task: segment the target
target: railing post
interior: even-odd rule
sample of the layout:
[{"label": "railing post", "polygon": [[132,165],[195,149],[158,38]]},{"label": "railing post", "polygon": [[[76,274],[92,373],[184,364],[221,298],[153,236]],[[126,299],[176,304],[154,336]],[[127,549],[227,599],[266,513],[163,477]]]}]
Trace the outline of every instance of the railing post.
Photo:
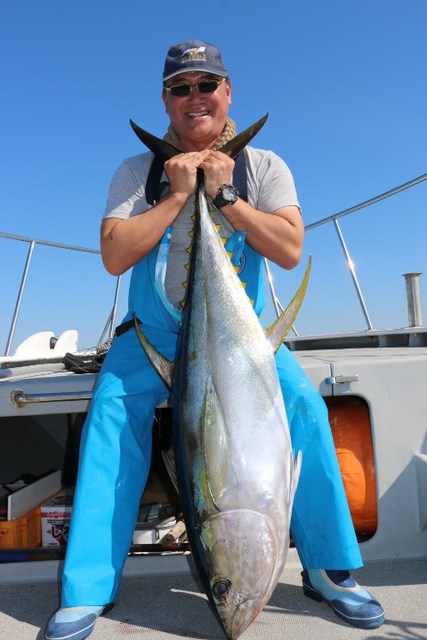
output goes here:
[{"label": "railing post", "polygon": [[106,324],[97,345],[99,347],[103,344],[108,330],[108,338],[112,339],[114,335],[118,302],[119,293],[121,281],[122,276],[118,276],[116,282],[115,295],[112,309],[110,313]]},{"label": "railing post", "polygon": [[345,255],[346,259],[353,281],[359,300],[369,330],[372,330],[373,328],[369,315],[358,281],[355,270],[354,265],[349,253],[342,233],[337,219],[334,219],[334,224],[342,247]]},{"label": "railing post", "polygon": [[26,262],[24,270],[22,277],[19,291],[12,320],[9,334],[4,355],[9,357],[11,347],[14,337],[16,325],[20,310],[23,295],[28,273],[30,266],[35,243],[34,239],[30,244],[28,250]]}]

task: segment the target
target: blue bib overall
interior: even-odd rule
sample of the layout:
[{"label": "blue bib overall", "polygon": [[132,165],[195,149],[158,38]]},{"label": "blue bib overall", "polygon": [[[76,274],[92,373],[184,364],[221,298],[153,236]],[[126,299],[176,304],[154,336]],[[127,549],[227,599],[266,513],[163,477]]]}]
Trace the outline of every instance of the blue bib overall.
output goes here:
[{"label": "blue bib overall", "polygon": [[[169,392],[148,360],[133,328],[114,339],[98,377],[82,436],[78,476],[64,570],[62,590],[62,607],[85,605],[103,605],[115,601],[136,522],[140,501],[150,468],[153,418],[156,407],[168,398]],[[294,451],[302,451],[302,469],[294,503],[291,532],[303,566],[309,568],[332,569],[352,569],[363,565],[346,499],[324,402],[286,346],[282,345],[275,356],[285,402]],[[141,320],[146,337],[167,359],[174,360],[180,317],[167,300],[163,285],[165,265],[169,240],[166,233],[163,243],[133,268],[129,294],[129,312],[125,321],[135,315]],[[246,285],[246,291],[259,314],[263,305],[263,272],[262,258],[240,239],[237,232],[227,243],[240,269],[239,276]]]}]

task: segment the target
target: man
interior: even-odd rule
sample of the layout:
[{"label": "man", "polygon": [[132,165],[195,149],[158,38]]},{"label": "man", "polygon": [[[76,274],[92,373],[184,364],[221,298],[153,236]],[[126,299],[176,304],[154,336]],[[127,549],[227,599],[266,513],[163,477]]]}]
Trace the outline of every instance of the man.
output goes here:
[{"label": "man", "polygon": [[[107,610],[116,598],[150,464],[151,432],[155,407],[167,398],[168,391],[148,360],[129,321],[134,314],[143,324],[145,336],[167,358],[173,361],[186,288],[188,255],[198,168],[204,171],[206,191],[222,235],[229,243],[237,232],[246,232],[246,242],[240,259],[239,274],[258,314],[262,308],[262,255],[289,270],[301,259],[304,230],[293,180],[286,164],[273,153],[249,147],[244,151],[247,201],[240,197],[233,185],[234,161],[217,150],[235,135],[235,125],[228,117],[232,87],[220,53],[213,45],[196,40],[173,45],[167,54],[163,77],[163,101],[171,123],[165,138],[184,152],[164,163],[164,174],[153,180],[153,154],[145,153],[124,161],[113,178],[101,231],[102,256],[106,269],[115,276],[133,267],[129,293],[129,311],[113,342],[100,373],[82,436],[80,463],[63,579],[61,607],[48,623],[45,636],[49,640],[86,638],[92,631],[97,617]],[[303,590],[310,598],[325,600],[342,619],[363,629],[381,626],[384,616],[381,606],[350,577],[349,569],[360,567],[362,562],[344,492],[324,403],[285,346],[277,352],[277,366],[286,406],[294,450],[302,450],[303,464],[290,528],[303,565]]]}]

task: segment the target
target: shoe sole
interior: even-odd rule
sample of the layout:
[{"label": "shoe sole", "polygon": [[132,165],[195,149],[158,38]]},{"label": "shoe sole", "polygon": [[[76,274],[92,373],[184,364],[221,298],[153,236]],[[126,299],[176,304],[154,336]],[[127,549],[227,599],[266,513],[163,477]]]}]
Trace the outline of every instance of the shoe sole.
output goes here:
[{"label": "shoe sole", "polygon": [[[76,640],[77,637],[80,640],[85,640],[92,632],[95,626],[95,624],[98,618],[99,617],[103,616],[114,608],[115,603],[110,603],[105,606],[99,616],[95,619],[93,623],[73,634],[69,634],[61,636],[52,636],[44,635],[44,640]],[[83,636],[80,634],[86,634],[87,634]]]},{"label": "shoe sole", "polygon": [[318,602],[326,602],[340,619],[355,627],[363,629],[372,629],[377,628],[384,623],[384,614],[381,615],[373,619],[365,620],[367,619],[353,618],[347,616],[334,607],[333,603],[322,595],[319,591],[308,585],[303,582],[303,591],[306,596]]},{"label": "shoe sole", "polygon": [[[49,636],[45,634],[45,640],[74,640],[78,637],[78,640],[85,640],[92,632],[94,628],[96,620],[94,622],[85,628],[78,631],[78,632],[61,636],[55,635],[57,636]],[[87,635],[81,635],[85,633]]]}]

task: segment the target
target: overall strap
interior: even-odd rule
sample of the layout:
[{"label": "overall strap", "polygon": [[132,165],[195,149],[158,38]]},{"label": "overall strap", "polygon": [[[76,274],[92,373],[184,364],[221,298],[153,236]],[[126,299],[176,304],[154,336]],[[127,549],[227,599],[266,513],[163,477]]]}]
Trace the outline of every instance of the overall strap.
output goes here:
[{"label": "overall strap", "polygon": [[154,206],[160,199],[162,188],[168,183],[161,183],[161,179],[163,171],[164,160],[160,159],[159,157],[155,156],[150,167],[145,187],[145,191],[147,203]]},{"label": "overall strap", "polygon": [[[162,190],[166,183],[161,183],[164,161],[156,156],[155,156],[150,167],[145,187],[145,191],[147,203],[153,206],[160,200]],[[247,175],[246,156],[244,150],[238,154],[235,160],[235,166],[233,174],[233,184],[238,189],[240,197],[247,202]]]},{"label": "overall strap", "polygon": [[247,202],[248,197],[247,180],[247,176],[246,155],[243,149],[238,155],[235,160],[235,165],[233,175],[233,182],[234,186],[238,189],[240,198]]}]

